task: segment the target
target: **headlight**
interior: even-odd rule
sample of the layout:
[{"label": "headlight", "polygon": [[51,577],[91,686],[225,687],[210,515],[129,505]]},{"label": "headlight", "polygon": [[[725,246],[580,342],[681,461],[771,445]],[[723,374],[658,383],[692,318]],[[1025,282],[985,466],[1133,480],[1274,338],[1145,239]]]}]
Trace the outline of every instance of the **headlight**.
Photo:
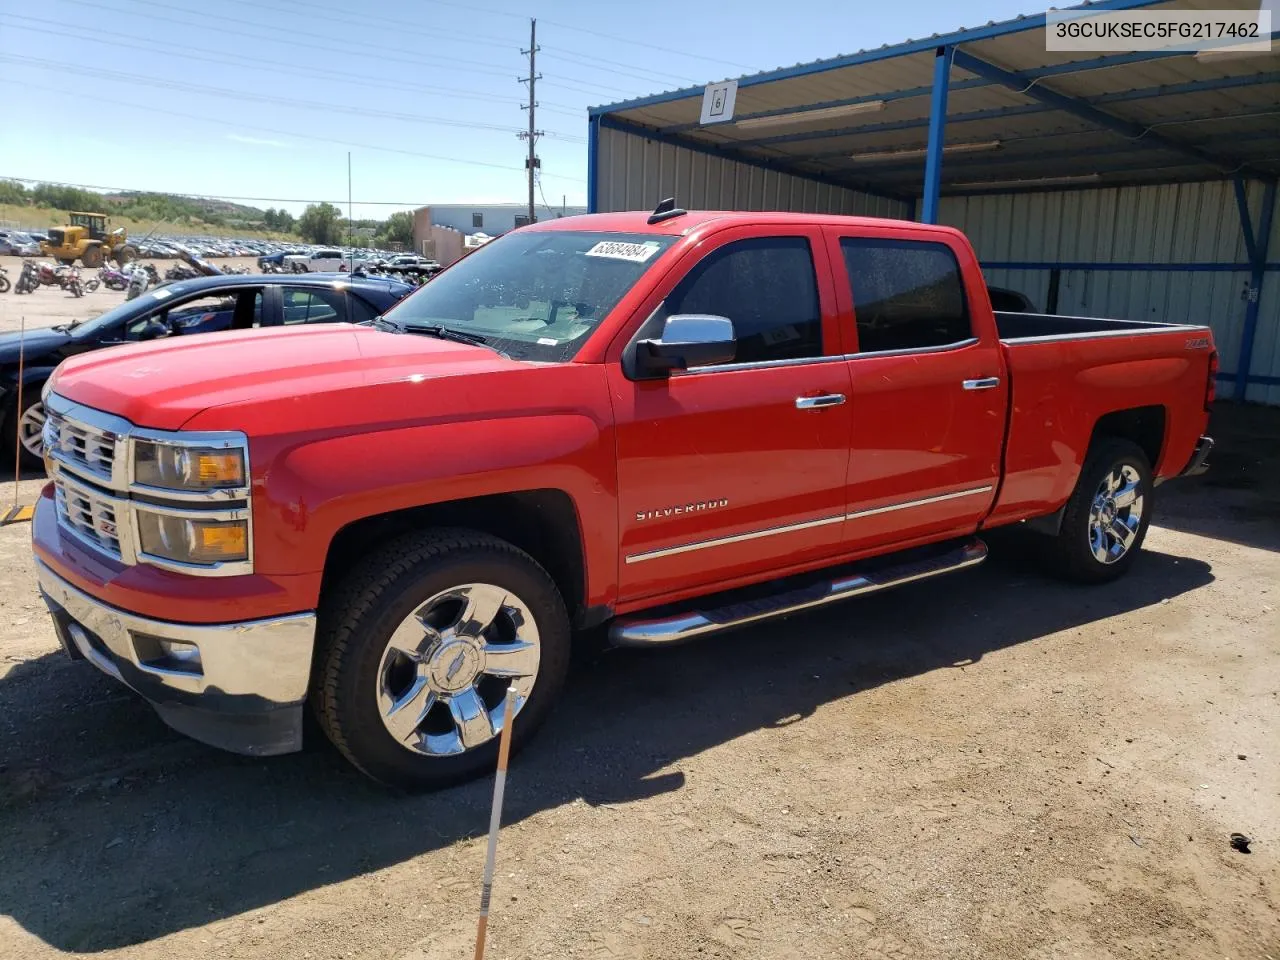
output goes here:
[{"label": "headlight", "polygon": [[134,442],[134,478],[137,483],[157,488],[198,491],[226,488],[241,488],[247,486],[243,449],[221,445],[197,446],[139,439]]},{"label": "headlight", "polygon": [[180,563],[207,566],[222,563],[244,561],[248,559],[248,521],[244,519],[227,520],[219,519],[204,519],[151,512],[140,505],[136,508],[140,550],[143,554]]}]

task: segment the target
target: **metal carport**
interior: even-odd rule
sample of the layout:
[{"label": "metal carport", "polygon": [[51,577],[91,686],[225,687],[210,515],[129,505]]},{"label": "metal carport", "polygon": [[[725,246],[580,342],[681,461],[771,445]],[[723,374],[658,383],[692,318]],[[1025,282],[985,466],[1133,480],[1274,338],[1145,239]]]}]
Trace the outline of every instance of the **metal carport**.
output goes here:
[{"label": "metal carport", "polygon": [[[679,90],[590,110],[588,201],[590,210],[645,208],[670,195],[686,207],[803,210],[892,216],[955,224],[970,233],[991,282],[1024,289],[1048,309],[1211,322],[1218,340],[1223,372],[1238,398],[1280,404],[1280,284],[1270,252],[1280,250],[1275,183],[1280,172],[1280,54],[1147,52],[1101,55],[1046,51],[1043,14],[739,78],[732,122],[700,124],[704,86]],[[1104,0],[1089,9],[1181,10],[1239,8],[1240,4],[1194,0]]]}]

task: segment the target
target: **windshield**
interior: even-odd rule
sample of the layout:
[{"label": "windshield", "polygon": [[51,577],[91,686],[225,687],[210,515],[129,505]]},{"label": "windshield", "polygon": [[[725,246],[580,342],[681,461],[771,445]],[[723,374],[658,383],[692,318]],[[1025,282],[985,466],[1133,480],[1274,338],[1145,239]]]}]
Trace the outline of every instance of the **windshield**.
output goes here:
[{"label": "windshield", "polygon": [[562,361],[571,358],[591,332],[676,238],[672,236],[566,231],[515,231],[476,250],[386,313],[386,317],[407,328],[438,326],[481,337],[486,343],[516,359]]}]

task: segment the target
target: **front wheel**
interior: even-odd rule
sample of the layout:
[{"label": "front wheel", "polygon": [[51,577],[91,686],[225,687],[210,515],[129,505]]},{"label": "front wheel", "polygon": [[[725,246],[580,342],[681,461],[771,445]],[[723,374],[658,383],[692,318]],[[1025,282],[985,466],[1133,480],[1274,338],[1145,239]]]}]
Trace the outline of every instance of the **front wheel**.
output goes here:
[{"label": "front wheel", "polygon": [[0,274],[0,294],[8,292],[11,286],[11,283],[9,279],[6,275]]},{"label": "front wheel", "polygon": [[379,782],[406,788],[438,788],[494,770],[508,688],[517,692],[513,748],[518,749],[544,720],[563,687],[569,663],[570,627],[562,598],[547,572],[531,557],[505,541],[473,531],[446,529],[409,535],[366,557],[322,605],[312,703],[329,738],[354,765]]},{"label": "front wheel", "polygon": [[1061,527],[1049,553],[1061,575],[1080,582],[1099,583],[1114,580],[1126,573],[1141,547],[1149,525],[1153,494],[1152,470],[1146,454],[1136,443],[1119,438],[1107,438],[1100,441],[1088,456],[1079,476],[1076,487],[1064,510]]},{"label": "front wheel", "polygon": [[24,384],[21,412],[11,403],[5,417],[3,430],[0,435],[3,439],[6,459],[11,458],[19,441],[21,445],[18,455],[20,468],[24,470],[37,470],[43,467],[43,431],[46,414],[40,395],[42,383]]}]

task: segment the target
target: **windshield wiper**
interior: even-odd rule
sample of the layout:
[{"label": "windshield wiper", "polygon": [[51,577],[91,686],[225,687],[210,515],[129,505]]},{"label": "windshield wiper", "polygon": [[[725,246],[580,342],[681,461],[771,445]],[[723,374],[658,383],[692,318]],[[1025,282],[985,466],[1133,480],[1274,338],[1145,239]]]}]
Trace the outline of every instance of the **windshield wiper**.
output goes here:
[{"label": "windshield wiper", "polygon": [[405,328],[408,332],[425,334],[448,340],[475,345],[487,345],[487,338],[476,334],[460,331],[439,325],[415,325]]},{"label": "windshield wiper", "polygon": [[379,329],[397,333],[406,333],[406,328],[402,323],[396,320],[388,318],[382,315],[379,315],[372,318],[372,324]]}]

